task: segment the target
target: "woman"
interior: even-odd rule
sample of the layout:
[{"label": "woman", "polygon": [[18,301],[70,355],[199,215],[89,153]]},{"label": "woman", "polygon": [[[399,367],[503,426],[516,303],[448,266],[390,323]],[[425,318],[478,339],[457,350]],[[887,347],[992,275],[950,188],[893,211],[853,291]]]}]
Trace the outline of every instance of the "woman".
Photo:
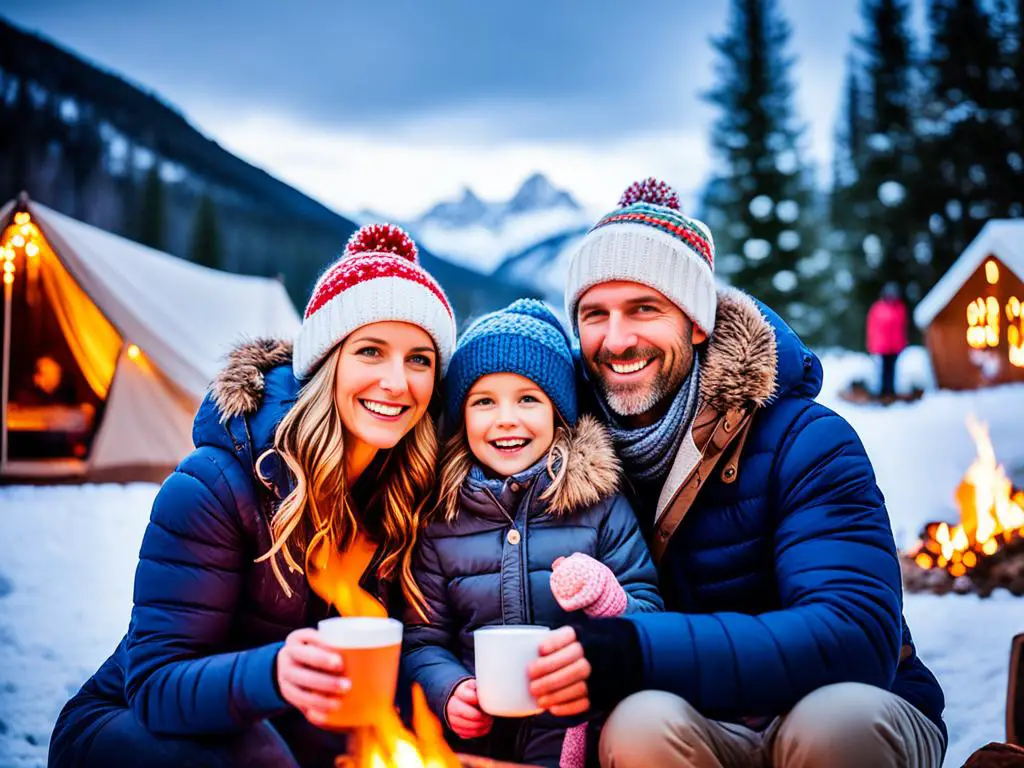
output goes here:
[{"label": "woman", "polygon": [[365,227],[354,235],[342,257],[317,281],[294,346],[266,341],[236,349],[196,416],[193,435],[196,447],[159,489],[141,548],[131,623],[116,652],[61,711],[50,743],[50,766],[326,766],[345,748],[339,737],[314,726],[341,703],[348,686],[341,660],[319,643],[314,627],[330,608],[312,593],[302,567],[311,541],[366,561],[360,585],[384,603],[400,594],[413,606],[423,604],[409,567],[420,514],[435,479],[436,435],[427,411],[454,345],[455,325],[451,308],[438,283],[417,264],[415,244],[400,230],[385,225]]}]

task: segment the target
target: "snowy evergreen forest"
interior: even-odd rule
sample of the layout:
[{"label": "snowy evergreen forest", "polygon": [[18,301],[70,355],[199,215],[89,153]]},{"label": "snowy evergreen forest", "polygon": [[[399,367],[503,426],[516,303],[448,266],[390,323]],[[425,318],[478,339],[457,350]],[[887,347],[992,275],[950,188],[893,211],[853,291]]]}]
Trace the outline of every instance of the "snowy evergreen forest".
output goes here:
[{"label": "snowy evergreen forest", "polygon": [[860,348],[866,311],[886,281],[897,281],[911,307],[923,296],[989,219],[1024,216],[1024,56],[1021,44],[1024,0],[927,0],[925,36],[920,40],[912,33],[910,0],[862,0],[862,32],[850,42],[841,119],[835,129],[836,156],[830,169],[814,169],[808,161],[800,115],[795,112],[791,29],[778,0],[732,0],[729,29],[714,41],[718,63],[715,86],[706,96],[719,110],[711,136],[717,167],[701,199],[702,214],[716,236],[719,273],[781,312],[811,343]]}]

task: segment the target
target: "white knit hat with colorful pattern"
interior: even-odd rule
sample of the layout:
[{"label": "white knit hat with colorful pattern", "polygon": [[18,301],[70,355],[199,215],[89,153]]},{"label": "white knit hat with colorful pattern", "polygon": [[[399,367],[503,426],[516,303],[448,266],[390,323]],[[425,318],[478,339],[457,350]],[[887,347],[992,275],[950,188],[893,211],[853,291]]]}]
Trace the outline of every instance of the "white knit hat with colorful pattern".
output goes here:
[{"label": "white knit hat with colorful pattern", "polygon": [[417,247],[410,237],[398,227],[386,223],[363,226],[351,237],[342,256],[327,269],[317,282],[305,311],[302,325],[294,344],[293,371],[299,379],[308,377],[327,354],[356,329],[374,322],[399,321],[419,326],[431,336],[437,348],[440,370],[444,372],[453,352],[456,335],[456,325],[451,305],[437,281],[419,264]]},{"label": "white knit hat with colorful pattern", "polygon": [[654,288],[683,310],[696,325],[709,334],[714,328],[717,300],[714,272],[714,241],[705,223],[681,214],[678,196],[670,186],[653,178],[632,184],[623,194],[617,209],[603,217],[586,235],[571,259],[566,283],[565,300],[566,311],[577,334],[577,307],[583,294],[597,284],[614,281],[636,282]]}]

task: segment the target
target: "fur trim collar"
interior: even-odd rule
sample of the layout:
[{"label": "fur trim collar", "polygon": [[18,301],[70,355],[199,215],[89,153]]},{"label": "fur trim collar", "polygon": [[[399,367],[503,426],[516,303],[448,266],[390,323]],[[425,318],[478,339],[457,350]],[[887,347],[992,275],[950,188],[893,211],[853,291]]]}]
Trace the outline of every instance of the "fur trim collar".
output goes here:
[{"label": "fur trim collar", "polygon": [[702,403],[720,412],[752,404],[760,408],[767,404],[776,390],[777,380],[777,349],[774,331],[751,297],[737,289],[719,287],[716,320],[713,333],[702,361],[700,388]]},{"label": "fur trim collar", "polygon": [[236,416],[254,412],[259,408],[265,386],[264,375],[277,366],[292,362],[292,342],[270,339],[257,339],[239,346],[228,355],[226,366],[219,372],[211,385],[211,394],[224,422]]},{"label": "fur trim collar", "polygon": [[618,490],[621,468],[607,430],[591,415],[583,415],[576,426],[569,431],[568,452],[565,476],[552,493],[549,502],[549,511],[556,516],[587,508],[612,495]]}]

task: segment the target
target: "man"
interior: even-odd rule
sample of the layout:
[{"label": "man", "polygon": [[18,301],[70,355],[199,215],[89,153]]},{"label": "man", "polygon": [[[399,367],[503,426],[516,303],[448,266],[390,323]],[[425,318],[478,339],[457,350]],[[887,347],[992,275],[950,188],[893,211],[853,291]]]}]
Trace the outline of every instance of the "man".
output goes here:
[{"label": "man", "polygon": [[917,656],[903,615],[900,571],[888,516],[868,458],[856,434],[844,420],[813,400],[821,386],[821,364],[779,317],[739,291],[715,290],[713,239],[704,224],[679,213],[676,195],[664,184],[650,180],[627,189],[618,209],[601,219],[583,240],[571,262],[566,289],[567,312],[580,342],[582,367],[623,463],[627,487],[659,568],[667,612],[565,626],[554,633],[531,670],[532,690],[557,716],[611,710],[598,750],[604,768],[643,766],[881,767],[939,768],[946,745],[941,688]]}]

